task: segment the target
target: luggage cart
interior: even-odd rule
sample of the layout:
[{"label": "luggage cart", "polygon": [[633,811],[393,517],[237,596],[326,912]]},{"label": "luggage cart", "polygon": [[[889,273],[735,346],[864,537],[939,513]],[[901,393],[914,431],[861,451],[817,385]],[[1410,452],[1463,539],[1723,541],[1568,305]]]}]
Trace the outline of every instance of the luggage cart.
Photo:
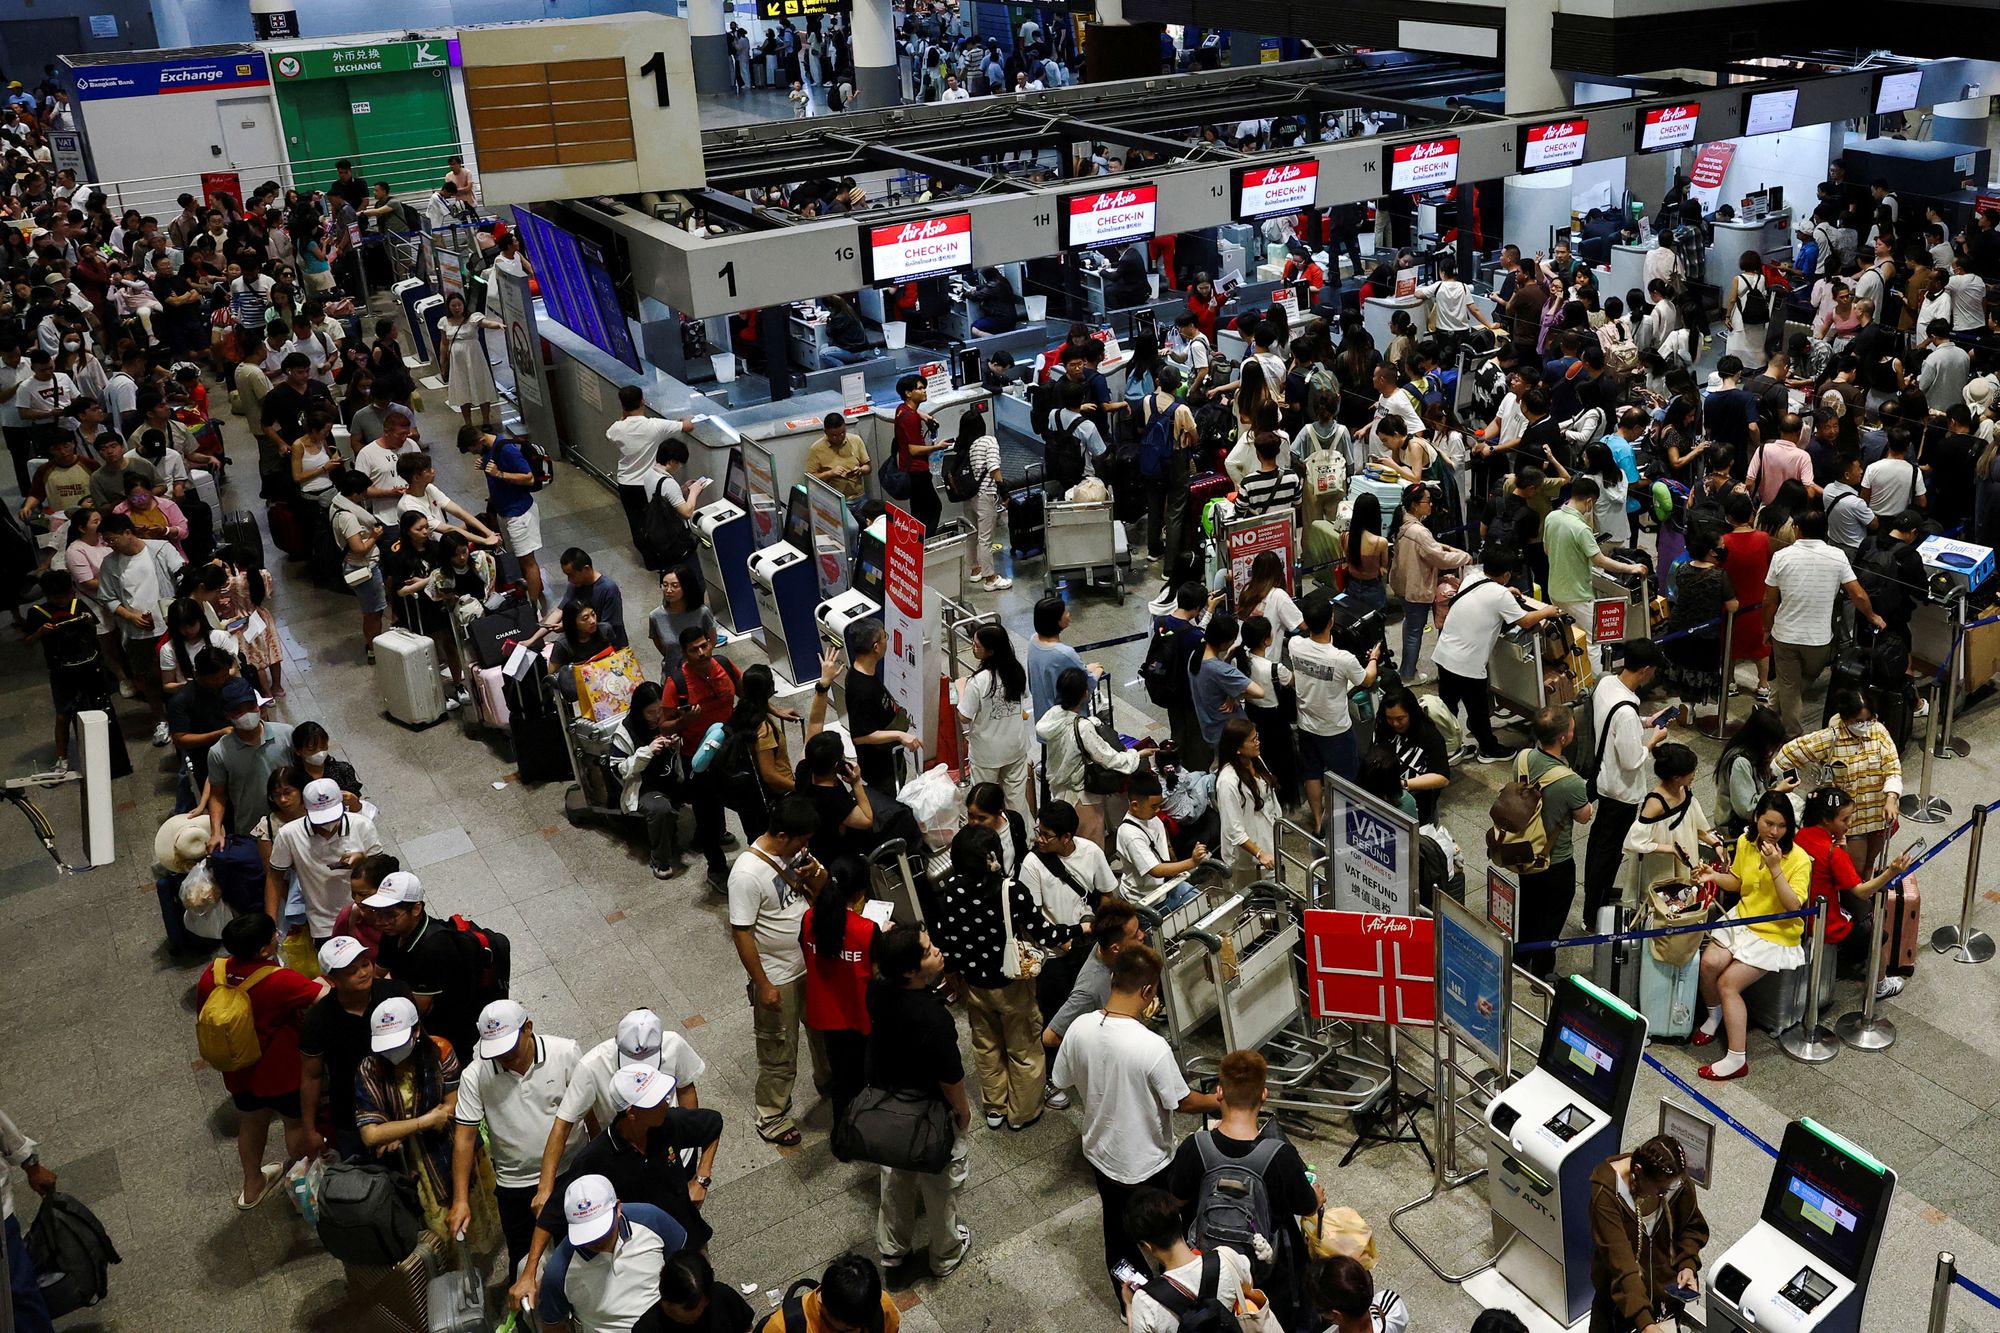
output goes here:
[{"label": "luggage cart", "polygon": [[1067,575],[1081,575],[1085,587],[1095,587],[1100,576],[1107,576],[1120,605],[1125,601],[1125,573],[1130,564],[1130,552],[1122,523],[1117,522],[1111,501],[1065,502],[1052,500],[1045,507],[1046,572],[1044,578],[1045,590],[1054,595]]},{"label": "luggage cart", "polygon": [[610,821],[625,818],[620,799],[622,784],[615,770],[617,759],[612,746],[612,733],[622,725],[623,717],[600,722],[580,716],[571,702],[558,695],[557,706],[562,718],[562,730],[575,779],[564,788],[563,807],[566,819],[575,826],[592,816]]},{"label": "luggage cart", "polygon": [[871,882],[871,896],[891,902],[895,922],[923,924],[926,918],[914,870],[911,850],[902,839],[890,839],[872,850],[867,858]]},{"label": "luggage cart", "polygon": [[1593,645],[1600,649],[1600,661],[1610,668],[1603,650],[1622,643],[1651,638],[1651,580],[1645,576],[1623,577],[1614,575],[1592,566],[1593,602],[1623,601],[1627,604],[1623,636],[1598,638],[1595,625],[1585,627]]}]

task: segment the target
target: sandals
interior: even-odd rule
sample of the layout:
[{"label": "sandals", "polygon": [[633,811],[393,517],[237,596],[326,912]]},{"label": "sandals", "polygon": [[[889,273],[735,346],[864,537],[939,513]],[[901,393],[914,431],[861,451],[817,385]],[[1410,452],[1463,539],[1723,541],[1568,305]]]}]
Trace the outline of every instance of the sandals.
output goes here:
[{"label": "sandals", "polygon": [[791,1148],[799,1146],[802,1140],[801,1131],[796,1127],[791,1127],[781,1134],[773,1136],[769,1135],[762,1135],[765,1141],[781,1148]]},{"label": "sandals", "polygon": [[275,1192],[274,1187],[286,1168],[281,1163],[267,1163],[261,1169],[263,1184],[259,1194],[255,1200],[245,1202],[243,1195],[239,1192],[234,1201],[236,1208],[241,1211],[250,1211],[270,1197]]}]

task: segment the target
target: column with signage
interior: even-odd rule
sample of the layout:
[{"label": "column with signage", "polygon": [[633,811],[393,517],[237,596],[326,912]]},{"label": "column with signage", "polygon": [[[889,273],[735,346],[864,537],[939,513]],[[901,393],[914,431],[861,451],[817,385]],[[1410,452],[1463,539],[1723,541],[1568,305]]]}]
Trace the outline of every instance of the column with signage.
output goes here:
[{"label": "column with signage", "polygon": [[343,157],[356,161],[356,174],[368,180],[387,179],[398,194],[432,190],[444,174],[448,157],[458,151],[459,134],[450,91],[451,40],[441,36],[403,41],[359,42],[346,46],[277,48],[270,53],[272,81],[277,97],[289,161],[298,164],[302,180],[317,185],[333,178],[332,162]]},{"label": "column with signage", "polygon": [[898,106],[902,100],[895,31],[895,17],[889,0],[853,0],[851,19],[853,61],[855,68],[855,106],[863,110]]}]

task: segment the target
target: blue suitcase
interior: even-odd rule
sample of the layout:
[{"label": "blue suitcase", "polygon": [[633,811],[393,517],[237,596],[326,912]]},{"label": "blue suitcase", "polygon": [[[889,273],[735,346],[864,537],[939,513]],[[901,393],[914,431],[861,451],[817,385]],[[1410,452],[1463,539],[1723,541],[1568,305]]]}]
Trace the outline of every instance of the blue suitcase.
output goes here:
[{"label": "blue suitcase", "polygon": [[1639,1008],[1647,1019],[1649,1039],[1670,1042],[1685,1042],[1692,1033],[1698,1001],[1699,951],[1683,965],[1669,965],[1656,960],[1646,942],[1642,940],[1635,951],[1637,955]]}]

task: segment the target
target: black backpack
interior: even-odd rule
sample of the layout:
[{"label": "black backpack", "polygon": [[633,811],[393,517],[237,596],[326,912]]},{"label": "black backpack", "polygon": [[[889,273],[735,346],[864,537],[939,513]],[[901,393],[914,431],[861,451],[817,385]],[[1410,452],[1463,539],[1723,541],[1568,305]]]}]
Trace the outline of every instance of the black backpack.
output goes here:
[{"label": "black backpack", "polygon": [[338,1163],[327,1167],[321,1189],[318,1236],[330,1255],[345,1264],[390,1268],[402,1262],[415,1248],[424,1228],[414,1177],[377,1165]]},{"label": "black backpack", "polygon": [[972,500],[979,489],[979,481],[974,475],[970,461],[969,450],[956,447],[939,455],[942,486],[948,498],[962,503]]},{"label": "black backpack", "polygon": [[496,930],[479,926],[468,917],[454,914],[446,922],[462,943],[470,946],[474,967],[477,990],[482,1004],[508,997],[511,972],[511,943],[507,936]]},{"label": "black backpack", "polygon": [[1892,538],[1871,536],[1863,545],[1854,563],[1855,574],[1876,613],[1887,619],[1898,619],[1906,608],[1907,592],[1901,579],[1896,556],[1901,543]]},{"label": "black backpack", "polygon": [[1769,322],[1771,312],[1769,294],[1761,275],[1753,279],[1745,278],[1743,294],[1739,298],[1739,310],[1743,323],[1751,325],[1761,325]]},{"label": "black backpack", "polygon": [[54,1191],[45,1198],[26,1237],[26,1246],[39,1277],[41,1294],[55,1319],[100,1302],[108,1292],[108,1266],[123,1261],[97,1217],[74,1197]]},{"label": "black backpack", "polygon": [[656,572],[676,568],[695,555],[697,547],[696,539],[685,518],[662,492],[648,502],[643,512],[641,523],[641,551],[647,569]]},{"label": "black backpack", "polygon": [[802,1278],[789,1287],[780,1305],[784,1322],[783,1333],[809,1333],[809,1323],[803,1305],[805,1294],[818,1289],[819,1284],[815,1279]]},{"label": "black backpack", "polygon": [[1056,413],[1051,413],[1047,419],[1044,430],[1046,479],[1055,487],[1065,491],[1083,481],[1087,472],[1084,446],[1075,433],[1081,422],[1079,414],[1071,413],[1068,425],[1059,424]]},{"label": "black backpack", "polygon": [[1176,1317],[1179,1333],[1242,1333],[1242,1326],[1231,1309],[1219,1299],[1221,1263],[1218,1250],[1209,1250],[1201,1255],[1200,1275],[1195,1293],[1189,1293],[1164,1275],[1151,1279],[1141,1289],[1146,1295]]},{"label": "black backpack", "polygon": [[1192,703],[1191,660],[1201,649],[1205,636],[1201,627],[1176,616],[1162,616],[1155,623],[1151,640],[1139,673],[1149,699],[1158,706],[1168,709],[1189,707]]}]

